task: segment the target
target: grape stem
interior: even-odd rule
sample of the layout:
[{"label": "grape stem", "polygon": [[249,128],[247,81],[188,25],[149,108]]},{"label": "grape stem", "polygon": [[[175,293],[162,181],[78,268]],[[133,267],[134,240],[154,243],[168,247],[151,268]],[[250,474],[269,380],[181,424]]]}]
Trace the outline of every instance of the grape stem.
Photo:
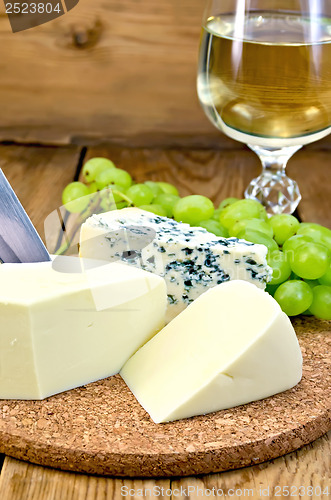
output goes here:
[{"label": "grape stem", "polygon": [[117,195],[121,196],[124,201],[128,202],[128,203],[130,206],[134,206],[134,204],[132,200],[125,195],[125,194],[121,192],[116,190],[112,190],[113,193]]}]

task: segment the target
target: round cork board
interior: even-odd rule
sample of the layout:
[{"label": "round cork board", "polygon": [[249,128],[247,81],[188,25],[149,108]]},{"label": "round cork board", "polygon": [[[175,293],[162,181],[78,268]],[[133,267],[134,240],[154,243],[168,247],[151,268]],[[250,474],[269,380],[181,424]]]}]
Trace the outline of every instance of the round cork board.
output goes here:
[{"label": "round cork board", "polygon": [[142,477],[204,474],[247,466],[269,460],[295,450],[319,437],[331,428],[330,364],[331,342],[331,323],[309,318],[298,318],[293,322],[300,342],[304,360],[302,381],[293,389],[258,402],[206,415],[165,424],[155,424],[135,399],[119,376],[114,377],[54,396],[42,401],[0,401],[0,452],[16,458],[47,466],[92,474]]}]

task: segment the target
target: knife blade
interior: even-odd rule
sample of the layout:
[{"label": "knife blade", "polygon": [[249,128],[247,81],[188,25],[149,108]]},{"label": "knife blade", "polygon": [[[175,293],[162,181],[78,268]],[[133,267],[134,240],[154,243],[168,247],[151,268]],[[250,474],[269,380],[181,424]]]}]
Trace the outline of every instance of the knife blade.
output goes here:
[{"label": "knife blade", "polygon": [[5,263],[42,262],[51,260],[50,256],[40,237],[4,174],[0,168],[0,260]]}]

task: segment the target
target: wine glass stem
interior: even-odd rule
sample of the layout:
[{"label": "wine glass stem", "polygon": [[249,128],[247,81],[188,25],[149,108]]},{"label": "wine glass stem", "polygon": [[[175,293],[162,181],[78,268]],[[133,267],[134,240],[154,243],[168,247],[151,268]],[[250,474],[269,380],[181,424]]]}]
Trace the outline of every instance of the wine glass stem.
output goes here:
[{"label": "wine glass stem", "polygon": [[287,213],[293,213],[301,199],[301,195],[297,183],[286,175],[285,171],[287,163],[293,154],[302,147],[298,145],[278,149],[274,148],[265,148],[255,145],[248,145],[259,157],[262,163],[263,169],[261,175],[251,181],[245,192],[245,197],[254,199],[260,201],[266,208],[268,213],[272,214]]},{"label": "wine glass stem", "polygon": [[302,147],[301,145],[281,148],[282,149],[268,148],[263,148],[259,146],[253,145],[248,145],[258,156],[260,158],[264,172],[268,172],[280,175],[285,175],[285,169],[288,161],[292,156],[296,152]]}]

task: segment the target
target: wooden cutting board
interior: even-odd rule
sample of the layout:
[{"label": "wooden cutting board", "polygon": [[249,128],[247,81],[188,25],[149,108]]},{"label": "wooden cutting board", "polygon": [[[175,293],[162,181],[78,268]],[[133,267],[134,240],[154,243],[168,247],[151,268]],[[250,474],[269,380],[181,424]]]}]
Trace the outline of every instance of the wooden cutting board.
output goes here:
[{"label": "wooden cutting board", "polygon": [[261,401],[206,415],[165,424],[155,424],[137,402],[120,377],[116,376],[54,396],[43,401],[0,401],[0,452],[16,458],[47,466],[93,474],[127,476],[178,476],[211,473],[256,464],[291,452],[321,436],[331,428],[330,362],[331,344],[331,323],[303,317],[294,320],[304,360],[302,381],[293,389]]}]

